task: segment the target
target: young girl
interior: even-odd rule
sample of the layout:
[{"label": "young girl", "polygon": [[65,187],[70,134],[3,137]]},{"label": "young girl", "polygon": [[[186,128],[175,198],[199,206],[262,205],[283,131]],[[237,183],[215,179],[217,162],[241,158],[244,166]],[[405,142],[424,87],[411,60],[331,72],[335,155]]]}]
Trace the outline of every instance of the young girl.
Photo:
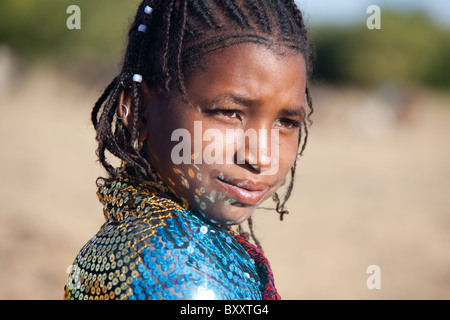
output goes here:
[{"label": "young girl", "polygon": [[[110,176],[99,180],[99,195],[106,221],[99,231],[81,250],[76,258],[65,289],[65,299],[279,299],[269,264],[261,250],[231,228],[248,220],[251,228],[251,215],[262,202],[272,197],[281,216],[287,212],[284,207],[291,192],[297,157],[304,149],[307,137],[306,106],[312,114],[312,104],[307,83],[307,75],[310,65],[307,33],[301,13],[293,0],[155,0],[142,2],[129,32],[129,41],[121,72],[107,87],[93,109],[92,120],[97,132],[98,157]],[[107,160],[106,151],[121,159],[122,165],[115,169]],[[291,173],[286,195],[281,200],[276,192]]]}]

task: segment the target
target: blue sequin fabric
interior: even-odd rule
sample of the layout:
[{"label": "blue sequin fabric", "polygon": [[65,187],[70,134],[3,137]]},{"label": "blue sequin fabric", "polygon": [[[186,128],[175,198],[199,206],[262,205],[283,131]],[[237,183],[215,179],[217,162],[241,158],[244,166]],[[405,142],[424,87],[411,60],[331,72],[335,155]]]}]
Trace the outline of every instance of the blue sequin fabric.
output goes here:
[{"label": "blue sequin fabric", "polygon": [[191,211],[186,204],[176,198],[165,188],[154,183],[136,181],[125,166],[118,168],[118,178],[114,181],[106,184],[99,189],[98,196],[104,207],[105,223],[98,232],[81,250],[73,263],[65,289],[65,299],[155,299],[225,299],[230,300],[253,299],[263,299],[265,283],[254,260],[230,231],[213,224]]}]

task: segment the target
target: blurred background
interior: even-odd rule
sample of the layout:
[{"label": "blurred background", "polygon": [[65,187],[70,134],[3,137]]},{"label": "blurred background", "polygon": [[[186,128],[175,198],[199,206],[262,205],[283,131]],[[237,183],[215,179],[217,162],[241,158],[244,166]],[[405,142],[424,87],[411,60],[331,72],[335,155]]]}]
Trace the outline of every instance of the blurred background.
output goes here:
[{"label": "blurred background", "polygon": [[[315,57],[314,72],[311,79],[315,113],[306,152],[299,162],[294,192],[288,204],[290,214],[281,222],[275,212],[261,210],[255,214],[255,230],[272,265],[277,286],[283,299],[450,299],[450,2],[446,0],[350,1],[298,0],[309,26]],[[95,179],[104,172],[96,162],[94,130],[90,122],[91,108],[107,84],[119,70],[128,28],[139,1],[73,0],[1,0],[0,8],[0,189],[0,299],[62,299],[67,270],[80,249],[96,232],[103,222],[102,207],[96,197]],[[66,12],[69,5],[78,5],[81,10],[81,29],[68,30],[66,23],[71,14]],[[370,4],[381,8],[381,29],[369,30],[365,23],[372,14],[365,12]],[[369,289],[367,268],[373,264],[380,268],[380,289]]]}]

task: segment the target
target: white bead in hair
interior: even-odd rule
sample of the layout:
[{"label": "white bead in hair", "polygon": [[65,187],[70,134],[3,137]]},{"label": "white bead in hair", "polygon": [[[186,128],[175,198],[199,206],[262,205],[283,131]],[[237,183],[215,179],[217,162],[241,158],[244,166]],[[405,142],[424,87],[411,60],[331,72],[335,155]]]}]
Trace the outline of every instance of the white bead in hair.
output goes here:
[{"label": "white bead in hair", "polygon": [[149,6],[146,6],[144,9],[144,12],[147,14],[152,14],[150,13],[154,10]]},{"label": "white bead in hair", "polygon": [[141,24],[140,26],[139,24],[138,31],[141,32],[146,32],[147,28],[147,26],[143,24]]},{"label": "white bead in hair", "polygon": [[133,77],[133,81],[136,82],[141,83],[143,79],[142,75],[138,74],[134,74]]}]

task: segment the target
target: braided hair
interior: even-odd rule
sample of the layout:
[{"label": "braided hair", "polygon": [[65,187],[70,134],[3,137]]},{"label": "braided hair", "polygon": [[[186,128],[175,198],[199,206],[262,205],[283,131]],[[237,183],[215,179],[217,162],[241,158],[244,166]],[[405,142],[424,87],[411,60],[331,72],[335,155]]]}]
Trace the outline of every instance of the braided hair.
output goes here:
[{"label": "braided hair", "polygon": [[[184,82],[184,72],[199,62],[201,57],[223,48],[242,43],[254,43],[272,47],[279,45],[302,54],[309,74],[311,69],[308,35],[302,14],[293,0],[145,0],[140,5],[128,35],[128,44],[120,74],[112,80],[94,106],[91,117],[95,128],[98,145],[96,153],[100,162],[109,174],[109,178],[100,178],[104,180],[114,179],[117,170],[108,162],[105,151],[108,151],[134,168],[141,178],[153,180],[161,183],[154,169],[141,150],[134,147],[139,135],[138,128],[138,120],[142,107],[139,92],[140,81],[132,81],[133,74],[142,75],[147,85],[155,89],[161,94],[169,95],[172,90],[178,90],[186,100],[186,90]],[[115,116],[120,94],[125,88],[130,89],[133,95],[131,105],[134,115],[128,130]],[[308,138],[308,129],[306,121],[310,121],[313,108],[310,90],[307,84],[305,93],[309,112],[302,124],[299,136],[299,156],[303,154]],[[285,205],[292,192],[296,166],[296,161],[291,169],[291,178],[285,195],[282,200],[276,192],[273,197],[281,220],[287,212]]]}]

